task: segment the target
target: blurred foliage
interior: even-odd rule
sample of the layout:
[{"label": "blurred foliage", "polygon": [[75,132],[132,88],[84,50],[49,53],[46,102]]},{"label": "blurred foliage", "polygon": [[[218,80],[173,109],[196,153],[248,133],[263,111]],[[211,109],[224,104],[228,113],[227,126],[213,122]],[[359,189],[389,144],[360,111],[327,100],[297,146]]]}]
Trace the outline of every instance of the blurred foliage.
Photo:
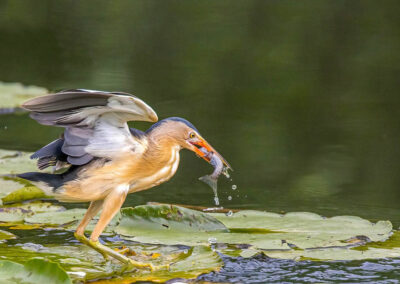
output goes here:
[{"label": "blurred foliage", "polygon": [[[133,92],[153,106],[160,118],[179,115],[190,120],[234,167],[233,182],[239,186],[237,191],[230,190],[231,184],[221,183],[220,198],[223,206],[285,210],[307,210],[328,214],[354,214],[369,218],[389,218],[399,224],[398,205],[400,198],[399,152],[400,124],[398,85],[400,56],[399,13],[400,3],[394,0],[374,1],[315,0],[309,1],[208,1],[49,1],[10,1],[0,0],[0,61],[0,80],[38,85],[54,90],[79,87]],[[128,202],[132,205],[151,200],[212,206],[212,193],[206,186],[197,181],[197,177],[209,171],[208,166],[189,155],[183,155],[180,169],[174,180],[155,189],[133,195]],[[0,148],[32,150],[58,137],[58,130],[38,126],[24,116],[5,115],[0,118]],[[142,123],[136,125],[143,129],[150,125]]]}]

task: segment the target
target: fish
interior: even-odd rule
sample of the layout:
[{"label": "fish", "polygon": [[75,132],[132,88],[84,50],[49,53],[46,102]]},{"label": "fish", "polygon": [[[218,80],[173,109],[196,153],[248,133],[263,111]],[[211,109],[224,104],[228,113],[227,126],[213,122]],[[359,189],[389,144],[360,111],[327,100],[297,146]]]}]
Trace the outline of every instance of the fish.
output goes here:
[{"label": "fish", "polygon": [[217,189],[217,185],[218,177],[223,173],[226,175],[225,173],[227,172],[227,167],[225,167],[223,162],[217,154],[216,156],[213,152],[209,152],[204,148],[200,148],[201,151],[207,155],[210,160],[210,164],[214,167],[214,171],[211,174],[200,177],[199,180],[202,181],[208,185],[213,189],[214,195],[214,199],[215,203],[218,207],[219,201]]}]

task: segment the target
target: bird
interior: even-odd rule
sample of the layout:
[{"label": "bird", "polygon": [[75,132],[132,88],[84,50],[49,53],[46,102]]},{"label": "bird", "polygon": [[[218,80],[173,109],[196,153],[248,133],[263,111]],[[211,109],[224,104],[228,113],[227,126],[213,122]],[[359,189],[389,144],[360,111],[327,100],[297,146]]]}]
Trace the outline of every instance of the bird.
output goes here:
[{"label": "bird", "polygon": [[[149,189],[169,180],[176,173],[180,159],[180,150],[185,149],[189,150],[210,163],[210,153],[219,157],[227,168],[231,168],[227,161],[204,139],[194,125],[184,118],[170,117],[159,121],[156,112],[141,99],[131,94],[122,92],[110,92],[82,89],[70,89],[33,98],[22,104],[22,108],[29,111],[31,118],[43,125],[65,128],[61,136],[34,153],[30,158],[38,159],[37,166],[40,171],[52,166],[56,171],[52,173],[40,172],[30,172],[16,175],[21,178],[27,180],[58,200],[64,202],[89,202],[89,207],[74,233],[77,240],[101,253],[105,259],[112,257],[132,268],[156,268],[150,263],[143,263],[127,257],[102,244],[98,239],[113,217],[118,213],[128,194]],[[142,131],[128,126],[127,121],[145,121],[154,123],[148,130]],[[89,223],[101,210],[100,216],[89,238],[85,237],[85,229]]]}]

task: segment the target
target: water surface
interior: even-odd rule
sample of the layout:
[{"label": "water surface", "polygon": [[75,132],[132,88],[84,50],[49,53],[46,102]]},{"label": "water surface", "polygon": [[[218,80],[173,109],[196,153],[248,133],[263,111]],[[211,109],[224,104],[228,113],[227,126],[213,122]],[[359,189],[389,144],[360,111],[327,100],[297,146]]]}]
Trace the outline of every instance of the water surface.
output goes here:
[{"label": "water surface", "polygon": [[[198,1],[194,2],[172,1],[71,1],[4,1],[0,2],[0,80],[43,86],[53,90],[72,88],[88,88],[131,92],[149,103],[161,117],[181,116],[192,122],[209,142],[228,160],[234,169],[231,183],[220,178],[219,195],[223,207],[267,210],[276,212],[307,211],[329,216],[340,215],[355,215],[374,220],[391,220],[397,228],[400,224],[400,171],[400,113],[399,78],[400,70],[399,1]],[[363,282],[393,279],[400,278],[395,268],[398,260],[325,264],[308,262],[297,263],[259,259],[253,261],[227,259],[228,265],[220,274],[205,276],[208,280],[255,282],[260,280],[257,275],[269,275],[268,281],[336,281]],[[213,192],[197,178],[211,172],[212,168],[189,152],[183,152],[179,170],[172,180],[156,188],[129,196],[124,206],[141,204],[151,201],[213,206]],[[23,114],[0,115],[0,148],[33,151],[58,137],[60,130],[38,125]],[[151,124],[135,123],[136,128],[147,129]],[[239,187],[235,191],[231,189],[232,182]],[[238,263],[247,269],[236,270]],[[324,272],[332,278],[322,278]]]}]

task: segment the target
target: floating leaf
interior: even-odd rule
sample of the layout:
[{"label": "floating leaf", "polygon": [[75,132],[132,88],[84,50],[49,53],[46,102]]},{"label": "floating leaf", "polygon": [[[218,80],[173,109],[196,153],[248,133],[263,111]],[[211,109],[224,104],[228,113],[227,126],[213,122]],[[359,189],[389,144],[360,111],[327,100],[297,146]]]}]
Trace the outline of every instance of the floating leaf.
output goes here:
[{"label": "floating leaf", "polygon": [[15,239],[16,237],[15,235],[11,233],[6,231],[0,230],[0,243],[1,243],[9,239]]},{"label": "floating leaf", "polygon": [[34,97],[44,95],[48,93],[48,90],[42,87],[32,86],[25,86],[20,83],[12,83],[0,82],[0,109],[3,108],[12,109],[20,106],[26,100]]},{"label": "floating leaf", "polygon": [[[30,224],[40,224],[44,227],[48,226],[52,227],[57,226],[61,226],[65,229],[70,230],[75,230],[79,224],[88,209],[76,208],[74,209],[65,210],[54,212],[47,212],[25,216],[24,221]],[[106,228],[103,232],[103,234],[107,234],[113,230],[117,223],[120,217],[119,212],[110,222]],[[88,225],[85,230],[88,232],[92,231],[98,221],[100,214],[100,212]]]},{"label": "floating leaf", "polygon": [[[154,210],[165,210],[165,205],[141,206],[141,213],[136,217],[136,210],[128,209],[122,210],[122,218],[119,225],[115,228],[116,232],[133,241],[148,243],[174,245],[179,244],[191,246],[200,245],[208,245],[213,243],[235,245],[248,245],[255,249],[274,250],[285,250],[289,251],[314,248],[345,247],[359,245],[371,241],[383,241],[388,238],[392,229],[391,223],[387,221],[381,221],[374,224],[366,220],[356,217],[342,217],[324,218],[316,214],[308,213],[290,213],[283,215],[273,213],[254,211],[243,211],[228,215],[218,213],[207,214],[177,207],[182,215],[178,217],[183,219],[194,214],[205,216],[186,223],[182,222],[179,227],[169,227],[169,219],[174,219],[170,214],[167,218],[161,214],[155,214]],[[229,232],[221,230],[195,230],[201,225],[194,222],[198,222],[205,228],[210,216],[220,220],[228,228]],[[363,242],[350,241],[357,236],[363,236]],[[141,218],[148,207],[149,215],[155,217]]]},{"label": "floating leaf", "polygon": [[36,162],[35,160],[31,160],[30,157],[31,153],[14,151],[8,150],[0,150],[0,175],[9,174],[14,174],[32,171],[37,171]]},{"label": "floating leaf", "polygon": [[14,191],[19,189],[23,186],[22,184],[17,182],[14,180],[3,178],[0,177],[0,205],[4,204],[3,203],[2,199],[6,196]]},{"label": "floating leaf", "polygon": [[48,212],[36,214],[25,218],[25,222],[35,224],[58,225],[62,225],[75,221],[80,221],[83,217],[87,210],[86,209],[74,208],[76,209],[72,209],[59,212]]},{"label": "floating leaf", "polygon": [[3,203],[8,203],[23,202],[21,201],[40,199],[51,198],[48,196],[46,196],[44,192],[40,189],[34,186],[28,186],[21,188],[12,192],[6,196],[2,198]]},{"label": "floating leaf", "polygon": [[6,223],[9,225],[16,223],[22,222],[24,219],[24,218],[23,214],[19,214],[6,212],[0,212],[0,223]]},{"label": "floating leaf", "polygon": [[353,248],[335,248],[315,249],[311,249],[295,251],[296,250],[283,252],[275,251],[262,251],[266,256],[273,258],[285,259],[300,260],[355,260],[372,259],[387,258],[389,257],[396,258],[400,257],[400,247],[395,248],[391,248],[387,249],[379,248],[370,248],[361,251]]},{"label": "floating leaf", "polygon": [[97,284],[116,283],[127,284],[144,281],[163,282],[176,278],[193,279],[202,274],[220,270],[223,265],[223,262],[216,252],[212,251],[209,247],[199,246],[186,251],[184,256],[181,256],[181,259],[175,263],[171,265],[169,270],[161,270],[150,273],[145,271],[139,271],[135,273],[123,275],[118,277],[106,280],[100,280],[93,283]]},{"label": "floating leaf", "polygon": [[159,205],[149,205],[137,206],[133,208],[124,208],[120,210],[123,217],[121,221],[120,230],[129,229],[129,226],[142,227],[154,230],[160,230],[164,231],[168,230],[175,231],[175,230],[192,232],[227,231],[227,228],[219,221],[213,217],[204,213],[182,207],[164,204]]},{"label": "floating leaf", "polygon": [[65,208],[59,205],[55,205],[51,203],[45,202],[30,202],[32,203],[17,204],[7,205],[3,207],[0,207],[0,222],[7,223],[7,225],[10,225],[24,221],[24,219],[35,214],[45,212],[55,212],[65,210]]},{"label": "floating leaf", "polygon": [[51,212],[64,211],[65,209],[63,206],[55,204],[49,202],[35,201],[31,201],[33,202],[21,203],[15,203],[6,205],[2,207],[0,207],[0,212],[18,213],[29,214],[33,215],[34,214],[46,212]]},{"label": "floating leaf", "polygon": [[[137,261],[146,262],[150,262],[157,266],[164,264],[171,264],[169,270],[162,269],[152,272],[146,269],[136,270],[133,272],[123,274],[124,266],[117,261],[105,262],[101,255],[92,249],[84,245],[41,245],[27,244],[21,247],[0,246],[0,257],[17,262],[23,262],[28,258],[35,257],[59,263],[62,268],[75,280],[82,281],[97,279],[114,277],[106,282],[129,283],[136,281],[140,281],[153,280],[159,282],[163,282],[177,277],[186,278],[194,278],[201,274],[213,271],[217,271],[222,267],[223,263],[220,257],[208,247],[182,248],[166,246],[151,246],[139,244],[128,245],[127,248],[135,252],[132,257]],[[116,244],[111,244],[110,247],[116,247]]]},{"label": "floating leaf", "polygon": [[0,260],[0,283],[30,283],[34,284],[41,283],[58,283],[63,284],[72,283],[71,280],[67,274],[58,264],[43,260],[39,259],[34,259],[27,261],[24,265],[17,263],[5,260]]}]

